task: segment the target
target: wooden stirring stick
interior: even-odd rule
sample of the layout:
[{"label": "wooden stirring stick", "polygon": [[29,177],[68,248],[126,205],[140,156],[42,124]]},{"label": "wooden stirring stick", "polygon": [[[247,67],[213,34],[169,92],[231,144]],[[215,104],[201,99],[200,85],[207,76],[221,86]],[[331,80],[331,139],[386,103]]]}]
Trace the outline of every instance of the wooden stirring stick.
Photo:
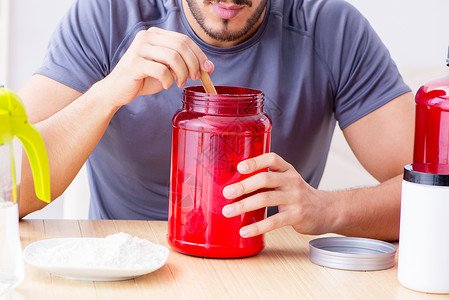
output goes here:
[{"label": "wooden stirring stick", "polygon": [[200,79],[204,88],[206,92],[206,93],[213,94],[217,94],[216,90],[212,82],[208,73],[203,71],[204,70],[200,70]]}]

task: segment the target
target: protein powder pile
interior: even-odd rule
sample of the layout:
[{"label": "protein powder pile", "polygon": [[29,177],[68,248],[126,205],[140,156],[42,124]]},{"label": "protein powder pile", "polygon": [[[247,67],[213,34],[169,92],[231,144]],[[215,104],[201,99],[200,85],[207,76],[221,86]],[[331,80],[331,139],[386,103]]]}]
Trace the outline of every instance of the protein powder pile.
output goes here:
[{"label": "protein powder pile", "polygon": [[47,265],[86,268],[128,269],[151,269],[160,266],[164,263],[168,253],[168,248],[152,243],[147,240],[138,238],[122,232],[116,234],[107,236],[106,238],[82,238],[62,243],[54,247],[37,249],[33,256],[34,261]]}]

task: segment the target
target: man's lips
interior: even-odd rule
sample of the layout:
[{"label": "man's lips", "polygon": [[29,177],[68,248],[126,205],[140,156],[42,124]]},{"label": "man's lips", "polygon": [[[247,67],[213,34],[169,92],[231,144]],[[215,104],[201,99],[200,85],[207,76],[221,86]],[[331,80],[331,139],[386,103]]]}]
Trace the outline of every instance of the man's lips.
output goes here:
[{"label": "man's lips", "polygon": [[224,19],[230,19],[236,16],[244,6],[236,5],[235,4],[227,5],[224,3],[211,3],[212,9],[213,7],[214,12],[219,18]]}]

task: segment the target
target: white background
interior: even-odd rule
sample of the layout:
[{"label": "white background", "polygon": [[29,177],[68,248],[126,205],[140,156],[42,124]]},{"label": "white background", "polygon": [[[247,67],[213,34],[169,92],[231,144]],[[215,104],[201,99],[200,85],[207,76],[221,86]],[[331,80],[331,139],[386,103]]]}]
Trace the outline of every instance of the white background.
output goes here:
[{"label": "white background", "polygon": [[[449,0],[348,0],[366,16],[387,46],[403,73],[405,79],[414,90],[427,79],[447,74],[444,66],[449,44]],[[0,82],[14,90],[18,90],[40,64],[43,57],[50,34],[73,0],[0,0]],[[362,170],[351,153],[340,132],[336,131],[324,177],[320,187],[324,189],[335,189],[375,184],[375,180]],[[66,199],[66,205],[61,201],[56,202],[41,216],[58,218],[63,216],[76,218],[85,217],[88,193],[84,177],[71,187]]]},{"label": "white background", "polygon": [[[393,57],[399,65],[438,65],[446,55],[449,42],[449,0],[348,0],[366,16],[390,50]],[[10,20],[10,37],[8,42],[1,38],[0,47],[9,50],[9,70],[4,71],[4,63],[0,68],[4,72],[0,82],[7,83],[10,88],[17,90],[39,65],[44,54],[49,37],[60,18],[74,0],[0,0],[4,3],[10,2],[8,14],[3,7],[0,15],[8,15]],[[3,23],[0,23],[0,33],[6,29]]]}]

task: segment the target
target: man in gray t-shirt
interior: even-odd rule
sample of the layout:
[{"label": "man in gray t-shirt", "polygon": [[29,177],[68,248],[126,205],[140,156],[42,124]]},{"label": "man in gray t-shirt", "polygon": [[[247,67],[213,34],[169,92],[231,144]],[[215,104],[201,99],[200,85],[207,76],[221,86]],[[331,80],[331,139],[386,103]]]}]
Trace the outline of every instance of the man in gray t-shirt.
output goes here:
[{"label": "man in gray t-shirt", "polygon": [[[265,172],[224,188],[225,198],[234,199],[264,187],[270,189],[224,207],[223,214],[229,217],[262,207],[270,206],[268,219],[241,229],[241,236],[252,236],[286,225],[292,225],[299,233],[314,234],[328,232],[392,239],[398,237],[401,175],[403,166],[411,161],[413,137],[413,104],[411,91],[404,83],[387,50],[364,17],[349,4],[341,0],[228,0],[224,1],[180,0],[131,0],[123,1],[101,0],[77,0],[61,21],[50,42],[47,54],[42,65],[20,92],[27,108],[30,120],[38,127],[46,142],[50,160],[53,197],[60,196],[87,160],[91,194],[90,218],[117,219],[167,219],[171,132],[171,118],[181,106],[182,87],[199,84],[199,69],[210,73],[215,85],[241,86],[262,90],[265,95],[265,109],[273,121],[272,153],[243,162],[238,167],[241,173],[251,173],[259,169],[268,168],[276,172]],[[325,165],[333,130],[337,122],[358,159],[382,183],[375,187],[331,192],[317,190]],[[22,180],[20,210],[21,217],[44,205],[33,196],[30,169],[25,163]]]}]

